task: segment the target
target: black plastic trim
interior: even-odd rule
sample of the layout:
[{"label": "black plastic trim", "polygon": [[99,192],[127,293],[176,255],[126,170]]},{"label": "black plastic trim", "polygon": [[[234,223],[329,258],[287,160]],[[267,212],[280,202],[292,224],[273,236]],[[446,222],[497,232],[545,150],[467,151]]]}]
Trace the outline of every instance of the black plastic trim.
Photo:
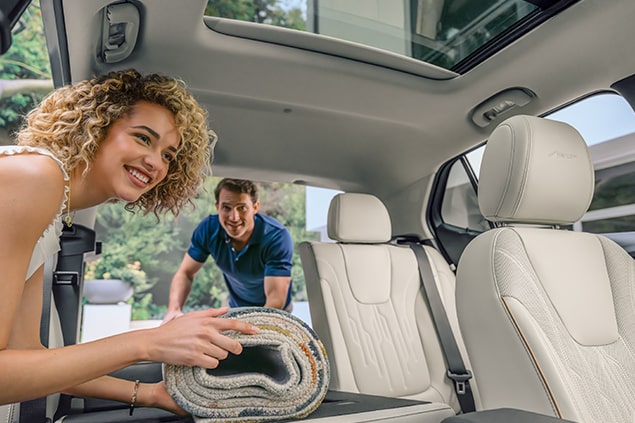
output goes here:
[{"label": "black plastic trim", "polygon": [[43,26],[46,37],[52,76],[54,87],[58,87],[70,84],[72,80],[71,76],[65,25],[62,0],[42,0],[40,5],[42,12]]},{"label": "black plastic trim", "polygon": [[0,5],[0,55],[6,53],[12,45],[12,30],[19,20],[21,16],[31,3],[30,0],[25,1],[23,0],[2,0],[3,5]]},{"label": "black plastic trim", "polygon": [[[431,194],[426,213],[426,220],[430,229],[436,240],[437,248],[448,262],[452,264],[457,265],[460,256],[467,243],[480,234],[480,232],[459,227],[445,223],[441,215],[441,208],[450,171],[453,165],[458,161],[460,161],[476,193],[478,194],[478,180],[466,157],[468,152],[449,160],[440,167],[436,175],[432,185]],[[456,246],[448,246],[446,241],[448,236],[457,240]],[[482,145],[478,145],[475,149]]]}]

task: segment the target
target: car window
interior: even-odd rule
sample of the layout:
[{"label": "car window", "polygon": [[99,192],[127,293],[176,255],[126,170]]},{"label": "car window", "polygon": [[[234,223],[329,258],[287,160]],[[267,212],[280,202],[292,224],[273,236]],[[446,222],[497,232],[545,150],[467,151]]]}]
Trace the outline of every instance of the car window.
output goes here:
[{"label": "car window", "polygon": [[545,117],[568,123],[575,127],[587,142],[595,170],[595,193],[588,212],[574,226],[574,230],[607,234],[630,232],[635,233],[635,114],[626,100],[617,94],[605,93],[586,98]]},{"label": "car window", "polygon": [[483,217],[478,206],[477,187],[477,178],[484,147],[481,146],[446,163],[437,173],[428,211],[428,220],[432,231],[436,239],[438,248],[451,265],[457,265],[463,250],[474,237],[491,227],[490,223]]},{"label": "car window", "polygon": [[[451,225],[469,230],[482,232],[489,229],[489,224],[479,211],[476,189],[469,177],[468,172],[462,160],[457,160],[450,169],[441,207],[441,215],[445,223]],[[483,149],[481,148],[467,155],[468,161],[473,169],[478,169],[478,164],[482,155]]]},{"label": "car window", "polygon": [[320,234],[320,241],[325,242],[333,241],[328,237],[327,230],[327,218],[329,205],[332,198],[337,194],[342,192],[342,191],[317,187],[306,186],[306,229],[310,232],[316,232]]},{"label": "car window", "polygon": [[554,6],[561,4],[565,6],[570,3],[556,0],[540,2],[520,0],[485,0],[468,2],[460,0],[448,0],[440,2],[423,2],[414,0],[395,2],[386,2],[359,0],[325,0],[310,2],[288,0],[275,3],[245,1],[238,7],[232,7],[222,2],[209,0],[205,10],[207,16],[219,17],[289,28],[328,36],[388,51],[458,72],[465,71],[504,46],[501,40],[505,37],[510,41],[548,18]]},{"label": "car window", "polygon": [[[587,142],[595,171],[595,191],[588,212],[569,229],[605,235],[622,245],[631,255],[635,255],[635,113],[624,98],[614,93],[602,93],[587,97],[544,117],[550,119],[565,122],[576,128]],[[441,249],[452,263],[456,264],[465,244],[464,240],[488,229],[489,224],[480,213],[476,193],[482,155],[485,149],[484,145],[456,159],[440,171],[437,197],[442,199],[435,205],[433,196],[431,221]],[[434,214],[434,207],[440,207],[440,213]],[[469,177],[473,174],[474,182]]]},{"label": "car window", "polygon": [[50,67],[43,30],[39,1],[33,1],[25,11],[11,32],[12,44],[10,49],[0,57],[0,145],[9,145],[15,143],[14,135],[21,123],[22,116],[30,110],[46,95],[53,89]]}]

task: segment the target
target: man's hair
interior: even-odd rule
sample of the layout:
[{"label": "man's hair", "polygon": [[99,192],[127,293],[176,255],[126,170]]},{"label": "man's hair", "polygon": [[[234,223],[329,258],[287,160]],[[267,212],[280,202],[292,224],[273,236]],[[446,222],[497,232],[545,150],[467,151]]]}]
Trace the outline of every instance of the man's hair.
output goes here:
[{"label": "man's hair", "polygon": [[125,205],[126,210],[138,209],[156,214],[167,211],[177,215],[182,207],[192,202],[207,174],[211,174],[211,153],[210,140],[215,138],[215,133],[207,128],[207,113],[187,90],[183,81],[158,74],[143,75],[134,69],[110,73],[57,89],[44,98],[40,104],[28,114],[18,136],[18,145],[44,148],[52,153],[62,162],[69,173],[83,163],[86,172],[90,169],[100,145],[112,124],[120,118],[128,116],[138,102],[145,101],[162,106],[173,114],[177,131],[180,137],[175,159],[169,163],[167,176],[155,187],[141,196],[137,201]]},{"label": "man's hair", "polygon": [[214,191],[215,199],[218,203],[221,189],[226,189],[232,192],[239,194],[245,193],[249,194],[254,204],[258,199],[258,188],[252,181],[246,180],[227,178],[225,178],[219,181]]}]

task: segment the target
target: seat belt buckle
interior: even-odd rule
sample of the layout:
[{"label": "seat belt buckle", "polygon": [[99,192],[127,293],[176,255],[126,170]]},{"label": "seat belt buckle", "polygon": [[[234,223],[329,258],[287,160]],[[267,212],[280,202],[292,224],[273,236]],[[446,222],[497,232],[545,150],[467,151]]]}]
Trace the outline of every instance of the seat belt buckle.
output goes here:
[{"label": "seat belt buckle", "polygon": [[454,373],[450,370],[447,371],[447,376],[455,383],[455,387],[457,394],[462,395],[466,394],[466,382],[472,378],[472,374],[471,371],[466,369],[464,374],[460,374]]}]

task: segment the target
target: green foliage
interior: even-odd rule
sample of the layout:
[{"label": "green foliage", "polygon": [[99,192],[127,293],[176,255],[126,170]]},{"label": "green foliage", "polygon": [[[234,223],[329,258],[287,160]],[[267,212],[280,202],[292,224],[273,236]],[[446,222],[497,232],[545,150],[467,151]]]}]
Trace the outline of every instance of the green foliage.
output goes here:
[{"label": "green foliage", "polygon": [[294,241],[294,251],[292,272],[293,288],[293,296],[294,300],[302,301],[306,300],[306,296],[305,281],[300,259],[297,249],[298,243],[311,240],[319,240],[319,234],[315,232],[307,232],[305,219],[306,213],[306,191],[305,187],[296,185],[276,183],[260,183],[260,199],[261,205],[260,212],[276,219],[282,223],[289,231]]},{"label": "green foliage", "polygon": [[133,286],[134,293],[136,298],[141,298],[144,292],[150,289],[155,284],[148,280],[147,275],[141,268],[141,262],[134,259],[134,252],[127,249],[125,245],[116,245],[103,252],[101,256],[97,259],[87,263],[84,277],[86,280],[95,279],[116,279],[128,282]]},{"label": "green foliage", "polygon": [[[228,294],[222,273],[215,264],[213,259],[209,258],[197,275],[190,294],[184,308],[191,310],[199,309],[203,307],[219,307],[227,303]],[[209,215],[217,212],[214,206],[215,200],[213,191],[220,178],[216,177],[211,177],[206,179],[203,188],[195,202],[196,204],[195,208],[189,212],[179,216],[179,222],[182,228],[184,235],[185,246],[181,252],[181,259],[189,244],[191,235],[200,221]]]},{"label": "green foliage", "polygon": [[[8,80],[23,79],[51,79],[49,59],[43,29],[39,1],[33,1],[20,20],[18,31],[13,34],[13,45],[6,54],[0,57],[0,79]],[[16,128],[24,114],[33,108],[42,98],[43,93],[19,93],[8,98],[0,99],[0,126],[11,130]]]},{"label": "green foliage", "polygon": [[[174,270],[171,264],[175,260],[169,256],[176,250],[184,251],[188,241],[181,239],[179,235],[181,230],[171,215],[162,216],[165,222],[160,222],[154,214],[144,215],[126,211],[121,203],[110,203],[99,207],[96,224],[96,231],[100,235],[103,245],[102,249],[106,253],[111,249],[125,248],[134,259],[140,261],[149,275],[172,274]],[[159,279],[154,276],[150,278],[153,283]],[[182,254],[175,261],[180,262]]]},{"label": "green foliage", "polygon": [[[200,221],[208,215],[216,212],[213,191],[220,178],[211,176],[205,181],[204,186],[195,202],[195,207],[182,212],[176,219],[165,216],[159,222],[154,215],[145,216],[124,211],[122,204],[113,203],[100,206],[97,215],[96,231],[101,237],[103,254],[111,264],[122,264],[138,261],[142,264],[150,284],[160,284],[166,289],[178,267],[189,245],[191,234]],[[305,231],[305,187],[279,183],[259,183],[261,212],[277,219],[287,227],[291,234],[296,247],[299,242],[319,239],[319,234]],[[218,307],[227,303],[228,294],[222,274],[210,257],[197,275],[184,309],[192,310],[210,307]],[[154,297],[148,297],[146,291],[135,291],[135,303],[133,303],[133,320],[145,316],[160,316],[165,309],[164,305],[155,303]],[[298,301],[306,300],[305,282],[297,247],[293,259],[292,275],[294,288],[292,297]],[[113,263],[115,258],[119,258],[118,262]]]},{"label": "green foliage", "polygon": [[128,302],[132,305],[131,320],[150,320],[161,319],[165,313],[167,306],[159,306],[152,303],[153,297],[152,293],[147,293],[140,300],[135,300],[133,296]]},{"label": "green foliage", "polygon": [[277,0],[209,0],[205,10],[205,15],[234,19],[244,21],[260,23],[301,30],[306,30],[306,22],[303,17],[301,9],[295,8],[287,10],[283,9]]}]

